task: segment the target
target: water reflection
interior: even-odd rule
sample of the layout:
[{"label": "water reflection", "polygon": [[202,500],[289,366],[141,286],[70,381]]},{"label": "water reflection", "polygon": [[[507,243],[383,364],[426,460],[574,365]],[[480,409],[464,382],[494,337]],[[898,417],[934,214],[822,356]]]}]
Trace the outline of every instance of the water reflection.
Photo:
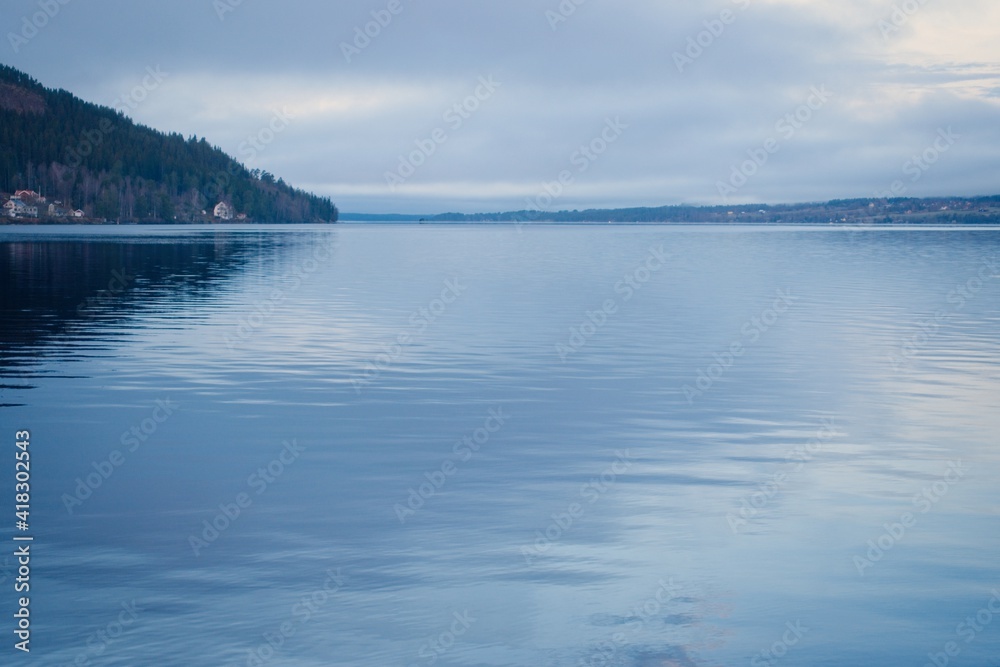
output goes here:
[{"label": "water reflection", "polygon": [[[671,228],[349,227],[111,235],[105,230],[0,237],[4,423],[30,425],[35,438],[39,559],[40,651],[51,664],[70,664],[81,655],[95,664],[222,665],[534,665],[705,666],[751,663],[917,665],[954,638],[956,625],[988,604],[997,580],[997,510],[1000,283],[991,272],[1000,250],[997,231],[849,232],[811,229]],[[98,657],[86,641],[134,599],[140,608],[135,625]],[[1000,636],[990,626],[961,648],[964,664],[987,665],[1000,651]],[[940,488],[955,460],[968,471]],[[654,269],[647,260],[662,248],[666,261]]]}]

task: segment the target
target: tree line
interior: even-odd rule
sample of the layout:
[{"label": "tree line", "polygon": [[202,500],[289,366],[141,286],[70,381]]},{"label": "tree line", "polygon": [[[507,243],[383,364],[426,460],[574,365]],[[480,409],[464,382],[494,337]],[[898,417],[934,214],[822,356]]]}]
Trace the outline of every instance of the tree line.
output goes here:
[{"label": "tree line", "polygon": [[[161,132],[136,124],[119,111],[82,101],[66,91],[46,89],[23,72],[0,65],[0,190],[11,193],[19,189],[33,190],[73,208],[82,208],[88,217],[141,222],[197,222],[221,200],[253,221],[294,223],[335,222],[339,213],[331,200],[294,188],[267,171],[250,170],[204,139]],[[36,105],[14,104],[12,99],[18,97],[44,101],[43,113],[24,109]]]}]

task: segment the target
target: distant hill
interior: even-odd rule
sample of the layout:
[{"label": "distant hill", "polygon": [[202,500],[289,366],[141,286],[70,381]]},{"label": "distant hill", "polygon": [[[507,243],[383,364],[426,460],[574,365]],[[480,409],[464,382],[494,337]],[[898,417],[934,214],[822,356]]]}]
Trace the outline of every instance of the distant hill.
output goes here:
[{"label": "distant hill", "polygon": [[950,197],[835,200],[823,203],[769,204],[707,206],[678,205],[657,207],[547,211],[529,210],[474,214],[446,213],[436,215],[378,214],[344,213],[342,220],[356,222],[430,222],[583,223],[715,223],[812,224],[1000,224],[1000,196]]},{"label": "distant hill", "polygon": [[21,71],[0,65],[0,191],[10,193],[23,189],[37,191],[50,201],[60,200],[66,208],[83,209],[87,218],[139,222],[199,222],[211,220],[215,206],[223,201],[235,215],[243,214],[252,222],[304,223],[337,221],[338,211],[332,201],[294,188],[269,173],[249,169],[203,139],[167,134],[139,125],[115,110],[83,101],[63,90],[49,90]]}]

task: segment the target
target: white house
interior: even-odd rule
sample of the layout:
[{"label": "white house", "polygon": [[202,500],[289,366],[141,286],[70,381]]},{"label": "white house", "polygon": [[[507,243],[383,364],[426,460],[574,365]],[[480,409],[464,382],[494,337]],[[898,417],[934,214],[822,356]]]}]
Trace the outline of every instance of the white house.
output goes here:
[{"label": "white house", "polygon": [[234,217],[232,208],[224,202],[219,202],[214,209],[214,216],[222,220],[230,220]]},{"label": "white house", "polygon": [[37,206],[30,206],[25,204],[19,199],[12,199],[3,205],[8,216],[14,218],[34,218],[38,217],[38,210]]},{"label": "white house", "polygon": [[77,218],[83,218],[85,214],[83,210],[78,209],[73,211],[72,212],[72,217]]}]

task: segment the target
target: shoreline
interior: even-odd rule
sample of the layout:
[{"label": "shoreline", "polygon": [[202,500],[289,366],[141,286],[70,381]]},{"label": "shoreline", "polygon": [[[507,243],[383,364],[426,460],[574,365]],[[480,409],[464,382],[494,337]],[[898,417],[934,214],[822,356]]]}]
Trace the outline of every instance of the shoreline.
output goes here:
[{"label": "shoreline", "polygon": [[741,228],[873,231],[891,230],[970,231],[978,230],[991,231],[1000,230],[1000,222],[973,223],[969,222],[918,222],[864,223],[839,222],[831,223],[805,222],[693,222],[689,221],[655,222],[634,221],[628,222],[604,222],[580,221],[558,222],[457,221],[416,222],[387,220],[383,221],[339,221],[335,223],[291,223],[277,222],[253,223],[38,223],[0,222],[0,229],[33,230],[41,231],[59,228],[72,228],[109,230],[115,228],[168,230],[173,229],[252,230],[256,228],[315,228],[339,226],[364,227],[513,227],[520,229],[526,227],[583,227],[606,228],[641,227],[737,229]]}]

